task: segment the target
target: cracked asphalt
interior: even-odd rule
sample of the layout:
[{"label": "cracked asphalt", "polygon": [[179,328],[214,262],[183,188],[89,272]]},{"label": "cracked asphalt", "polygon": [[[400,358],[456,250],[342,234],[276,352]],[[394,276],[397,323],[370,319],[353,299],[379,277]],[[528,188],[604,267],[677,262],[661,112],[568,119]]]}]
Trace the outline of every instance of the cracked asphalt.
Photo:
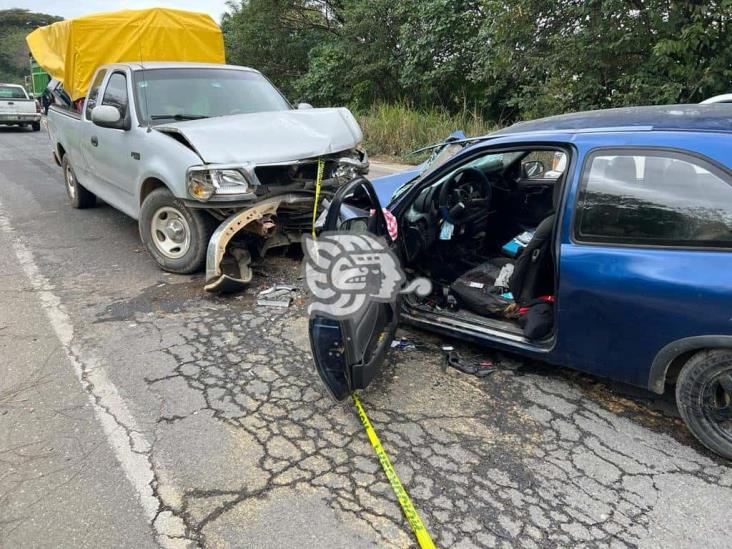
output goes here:
[{"label": "cracked asphalt", "polygon": [[[105,205],[81,212],[67,207],[60,169],[52,163],[46,134],[0,128],[0,356],[0,547],[413,547],[413,538],[352,407],[332,403],[311,370],[303,292],[289,310],[256,307],[255,291],[281,281],[301,286],[298,258],[279,253],[260,262],[252,288],[238,296],[220,297],[204,294],[201,276],[176,276],[160,272],[141,247],[135,222]],[[546,365],[451,341],[463,355],[493,359],[497,372],[481,380],[445,367],[438,335],[404,329],[400,335],[417,344],[415,349],[393,349],[382,374],[361,397],[368,414],[436,544],[441,547],[727,547],[732,546],[732,467],[697,444],[681,423],[672,400]]]}]

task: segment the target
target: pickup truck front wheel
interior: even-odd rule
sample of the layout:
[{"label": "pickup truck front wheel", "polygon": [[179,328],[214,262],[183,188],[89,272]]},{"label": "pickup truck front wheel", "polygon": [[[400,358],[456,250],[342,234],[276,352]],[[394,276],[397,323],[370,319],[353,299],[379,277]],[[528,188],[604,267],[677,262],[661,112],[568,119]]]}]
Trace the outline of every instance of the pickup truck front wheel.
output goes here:
[{"label": "pickup truck front wheel", "polygon": [[141,238],[147,249],[163,270],[179,274],[189,274],[200,270],[205,263],[208,243],[214,229],[214,219],[204,211],[189,209],[166,188],[158,188],[151,192],[143,202],[139,219],[139,227]]},{"label": "pickup truck front wheel", "polygon": [[72,207],[78,209],[84,209],[96,206],[96,195],[89,191],[79,183],[69,160],[68,155],[64,155],[62,162],[66,191],[69,202]]}]

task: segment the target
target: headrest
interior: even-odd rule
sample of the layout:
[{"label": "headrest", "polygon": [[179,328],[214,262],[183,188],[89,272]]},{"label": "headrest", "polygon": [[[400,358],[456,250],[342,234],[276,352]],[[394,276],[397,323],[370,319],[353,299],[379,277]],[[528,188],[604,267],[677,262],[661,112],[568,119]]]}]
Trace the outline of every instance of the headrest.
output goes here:
[{"label": "headrest", "polygon": [[617,156],[609,161],[605,171],[606,178],[617,180],[617,181],[630,182],[636,181],[637,178],[636,163],[634,158],[629,156]]},{"label": "headrest", "polygon": [[697,180],[698,175],[692,164],[684,161],[674,160],[665,168],[664,175],[664,181],[668,184],[686,185]]}]

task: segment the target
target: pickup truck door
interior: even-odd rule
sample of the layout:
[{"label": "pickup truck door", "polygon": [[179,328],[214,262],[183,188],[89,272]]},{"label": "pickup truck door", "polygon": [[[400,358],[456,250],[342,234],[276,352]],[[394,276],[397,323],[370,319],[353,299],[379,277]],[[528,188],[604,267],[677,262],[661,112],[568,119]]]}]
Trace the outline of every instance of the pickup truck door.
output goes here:
[{"label": "pickup truck door", "polygon": [[91,110],[97,105],[103,82],[107,73],[106,69],[99,69],[95,75],[91,85],[85,102],[77,137],[78,141],[79,159],[72,158],[74,169],[81,183],[91,191],[106,200],[104,189],[100,187],[100,179],[92,164],[95,150],[90,141],[90,137],[96,130],[91,120]]},{"label": "pickup truck door", "polygon": [[[309,323],[309,332],[315,370],[333,398],[340,401],[348,397],[354,389],[365,389],[377,374],[394,337],[399,319],[399,306],[395,299],[391,302],[371,301],[357,313],[347,318],[331,318],[319,313],[312,314]],[[358,178],[345,185],[336,193],[329,208],[321,239],[325,239],[329,231],[362,233],[367,232],[382,236],[390,243],[384,217],[376,194],[370,182],[364,178]],[[365,217],[352,217],[353,212],[362,212]]]},{"label": "pickup truck door", "polygon": [[[115,106],[120,111],[124,124],[121,129],[98,126],[92,123],[87,124],[89,131],[85,145],[88,149],[89,168],[95,173],[100,185],[104,190],[100,195],[115,207],[136,218],[137,208],[135,188],[140,163],[133,154],[135,149],[132,145],[134,138],[131,126],[130,97],[127,74],[122,71],[114,71],[109,76],[96,104]],[[87,117],[91,120],[91,113],[88,109]]]}]

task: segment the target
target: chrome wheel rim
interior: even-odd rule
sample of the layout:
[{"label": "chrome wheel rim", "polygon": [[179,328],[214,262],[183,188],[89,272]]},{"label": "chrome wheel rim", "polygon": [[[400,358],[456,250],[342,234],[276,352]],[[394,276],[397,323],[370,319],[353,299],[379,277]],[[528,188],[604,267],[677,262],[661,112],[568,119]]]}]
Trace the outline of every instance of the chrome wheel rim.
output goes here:
[{"label": "chrome wheel rim", "polygon": [[166,257],[172,259],[178,259],[182,257],[189,251],[191,243],[191,232],[190,227],[187,221],[180,211],[172,207],[165,206],[158,209],[153,215],[151,222],[151,234],[154,245],[159,252]]},{"label": "chrome wheel rim", "polygon": [[66,162],[65,179],[67,192],[69,196],[72,200],[76,198],[76,183],[74,174],[72,169],[70,163]]}]

